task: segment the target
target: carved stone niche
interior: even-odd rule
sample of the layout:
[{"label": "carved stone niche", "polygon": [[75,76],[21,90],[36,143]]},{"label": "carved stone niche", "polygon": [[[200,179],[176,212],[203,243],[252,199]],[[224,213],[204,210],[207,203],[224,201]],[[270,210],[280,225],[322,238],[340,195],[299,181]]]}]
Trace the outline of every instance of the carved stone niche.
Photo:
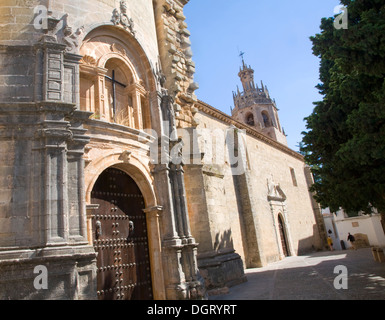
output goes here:
[{"label": "carved stone niche", "polygon": [[287,198],[285,194],[281,188],[279,184],[275,184],[273,180],[274,179],[268,179],[267,183],[268,191],[268,200],[271,201],[277,201],[282,202],[286,201]]}]

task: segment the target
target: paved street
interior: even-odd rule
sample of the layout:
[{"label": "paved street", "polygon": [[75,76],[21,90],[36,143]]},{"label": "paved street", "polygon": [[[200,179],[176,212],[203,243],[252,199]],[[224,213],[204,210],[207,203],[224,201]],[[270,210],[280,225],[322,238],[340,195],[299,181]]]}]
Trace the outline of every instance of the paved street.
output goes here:
[{"label": "paved street", "polygon": [[[385,263],[375,262],[372,256],[371,249],[361,249],[356,251],[341,251],[316,253],[311,255],[298,257],[290,257],[282,261],[272,264],[265,268],[246,270],[248,282],[230,289],[230,294],[210,297],[210,300],[385,300]],[[334,289],[334,280],[340,274],[334,274],[335,267],[341,265],[347,267],[348,273],[348,288],[339,290]]]}]

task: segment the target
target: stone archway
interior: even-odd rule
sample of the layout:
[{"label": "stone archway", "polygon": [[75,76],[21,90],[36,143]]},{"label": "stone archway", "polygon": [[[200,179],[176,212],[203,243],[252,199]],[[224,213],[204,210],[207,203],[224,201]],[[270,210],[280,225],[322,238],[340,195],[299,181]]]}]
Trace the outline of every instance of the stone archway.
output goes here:
[{"label": "stone archway", "polygon": [[159,121],[160,115],[156,112],[158,101],[153,97],[156,97],[157,84],[151,64],[141,46],[133,36],[120,28],[109,26],[99,26],[88,33],[84,40],[79,52],[82,56],[80,67],[80,110],[94,112],[93,119],[116,123],[140,130],[154,128]]},{"label": "stone archway", "polygon": [[[149,265],[144,266],[150,269],[151,278],[140,281],[145,282],[151,281],[152,285],[153,297],[143,298],[133,295],[132,299],[144,299],[165,300],[165,287],[163,273],[161,247],[161,236],[159,220],[164,208],[157,205],[155,195],[147,176],[146,171],[141,170],[140,162],[132,158],[130,163],[123,163],[118,161],[118,154],[111,155],[93,163],[86,169],[86,185],[88,186],[86,194],[87,204],[87,214],[89,241],[94,247],[97,252],[100,248],[97,246],[112,246],[114,250],[121,253],[124,246],[129,249],[133,247],[131,242],[127,243],[123,240],[127,228],[122,231],[112,229],[114,223],[124,227],[131,221],[130,218],[125,218],[124,214],[125,206],[115,206],[116,202],[137,198],[143,202],[141,205],[137,205],[137,214],[140,218],[136,218],[141,224],[146,223],[146,232],[138,236],[141,240],[136,240],[143,243],[147,241]],[[106,170],[112,170],[119,171],[122,176],[126,176],[135,190],[136,197],[126,196],[131,193],[119,192],[112,192],[110,193],[124,194],[116,199],[102,199],[102,204],[95,200],[95,196],[94,191],[103,192],[111,192],[108,190],[97,190],[98,186],[99,180]],[[103,239],[94,239],[97,232],[96,224],[98,216],[110,223],[109,229],[111,232],[118,231],[124,235],[120,237],[115,232],[115,238],[111,237],[106,238],[116,242],[108,243]],[[107,211],[117,207],[118,214],[110,214],[108,215],[119,216],[118,221],[114,221],[115,217],[106,216],[98,209],[107,210],[99,205],[111,206]],[[130,292],[126,292],[124,296],[120,295],[121,297],[108,295],[107,299],[126,299]],[[122,267],[130,268],[126,265],[136,263],[133,261],[124,263],[122,258]],[[134,284],[129,282],[122,287],[126,291],[130,288],[124,288]],[[100,272],[100,267],[111,267],[111,263],[104,266],[98,266]],[[104,243],[99,242],[95,243],[95,240],[104,240]],[[114,244],[119,244],[121,248],[115,248]],[[117,271],[120,274],[123,270],[116,270],[113,277]],[[113,263],[115,258],[119,259],[119,255],[111,260]],[[136,223],[133,220],[135,229]],[[103,162],[104,166],[100,166]],[[121,220],[123,224],[119,223]]]}]

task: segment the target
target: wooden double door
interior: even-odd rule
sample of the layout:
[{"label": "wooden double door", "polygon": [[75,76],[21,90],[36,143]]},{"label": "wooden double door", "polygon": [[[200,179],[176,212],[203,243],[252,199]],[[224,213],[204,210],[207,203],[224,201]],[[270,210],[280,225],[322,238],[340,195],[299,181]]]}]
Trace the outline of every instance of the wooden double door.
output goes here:
[{"label": "wooden double door", "polygon": [[93,204],[98,204],[99,206],[92,218],[94,247],[97,253],[97,293],[100,300],[153,300],[146,218],[143,211],[145,207],[143,195],[134,180],[124,172],[115,168],[109,168],[101,174],[95,185],[91,196]]}]

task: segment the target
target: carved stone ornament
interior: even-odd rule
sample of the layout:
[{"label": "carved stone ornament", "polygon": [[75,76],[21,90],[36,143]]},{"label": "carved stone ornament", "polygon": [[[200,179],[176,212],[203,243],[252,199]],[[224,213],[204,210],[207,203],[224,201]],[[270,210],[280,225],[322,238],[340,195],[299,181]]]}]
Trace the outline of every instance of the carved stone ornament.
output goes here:
[{"label": "carved stone ornament", "polygon": [[127,12],[127,4],[124,0],[120,2],[120,13],[119,10],[115,8],[113,11],[113,15],[111,20],[114,24],[115,25],[119,25],[123,27],[125,29],[130,31],[133,36],[135,36],[134,25],[134,23],[132,19],[128,17]]},{"label": "carved stone ornament", "polygon": [[287,198],[280,185],[275,183],[273,179],[273,177],[270,177],[272,178],[267,180],[268,196],[268,200],[271,201],[277,201],[284,202]]},{"label": "carved stone ornament", "polygon": [[114,52],[119,53],[125,56],[127,56],[127,54],[126,50],[122,45],[115,43],[114,42],[111,46],[111,50]]},{"label": "carved stone ornament", "polygon": [[78,28],[76,32],[72,32],[72,28],[67,25],[63,30],[64,36],[62,41],[66,46],[66,52],[71,53],[77,53],[80,45],[79,40],[79,36],[83,33],[84,27]]},{"label": "carved stone ornament", "polygon": [[59,148],[61,143],[62,143],[68,140],[72,140],[73,138],[73,133],[70,131],[66,129],[47,128],[45,129],[40,129],[35,133],[35,137],[38,138],[45,138],[50,140],[50,145],[55,145]]},{"label": "carved stone ornament", "polygon": [[80,35],[84,32],[84,27],[78,28],[74,33],[71,28],[68,24],[68,14],[63,15],[61,18],[55,18],[52,11],[47,11],[46,23],[43,24],[42,29],[44,33],[40,41],[44,42],[48,42],[64,44],[66,47],[66,53],[73,53],[77,54],[80,46]]},{"label": "carved stone ornament", "polygon": [[51,42],[56,43],[57,41],[57,35],[56,35],[59,30],[61,26],[60,24],[61,20],[54,17],[53,16],[53,12],[51,11],[47,11],[46,24],[44,25],[43,23],[43,27],[42,29],[44,33],[44,34],[41,39],[41,41],[46,42]]},{"label": "carved stone ornament", "polygon": [[131,159],[132,152],[128,151],[125,151],[120,155],[119,160],[124,162],[125,163],[129,163]]},{"label": "carved stone ornament", "polygon": [[156,63],[156,67],[155,71],[153,68],[153,72],[161,88],[164,88],[166,81],[167,80],[165,75],[162,70],[160,66],[160,62],[158,63]]}]

